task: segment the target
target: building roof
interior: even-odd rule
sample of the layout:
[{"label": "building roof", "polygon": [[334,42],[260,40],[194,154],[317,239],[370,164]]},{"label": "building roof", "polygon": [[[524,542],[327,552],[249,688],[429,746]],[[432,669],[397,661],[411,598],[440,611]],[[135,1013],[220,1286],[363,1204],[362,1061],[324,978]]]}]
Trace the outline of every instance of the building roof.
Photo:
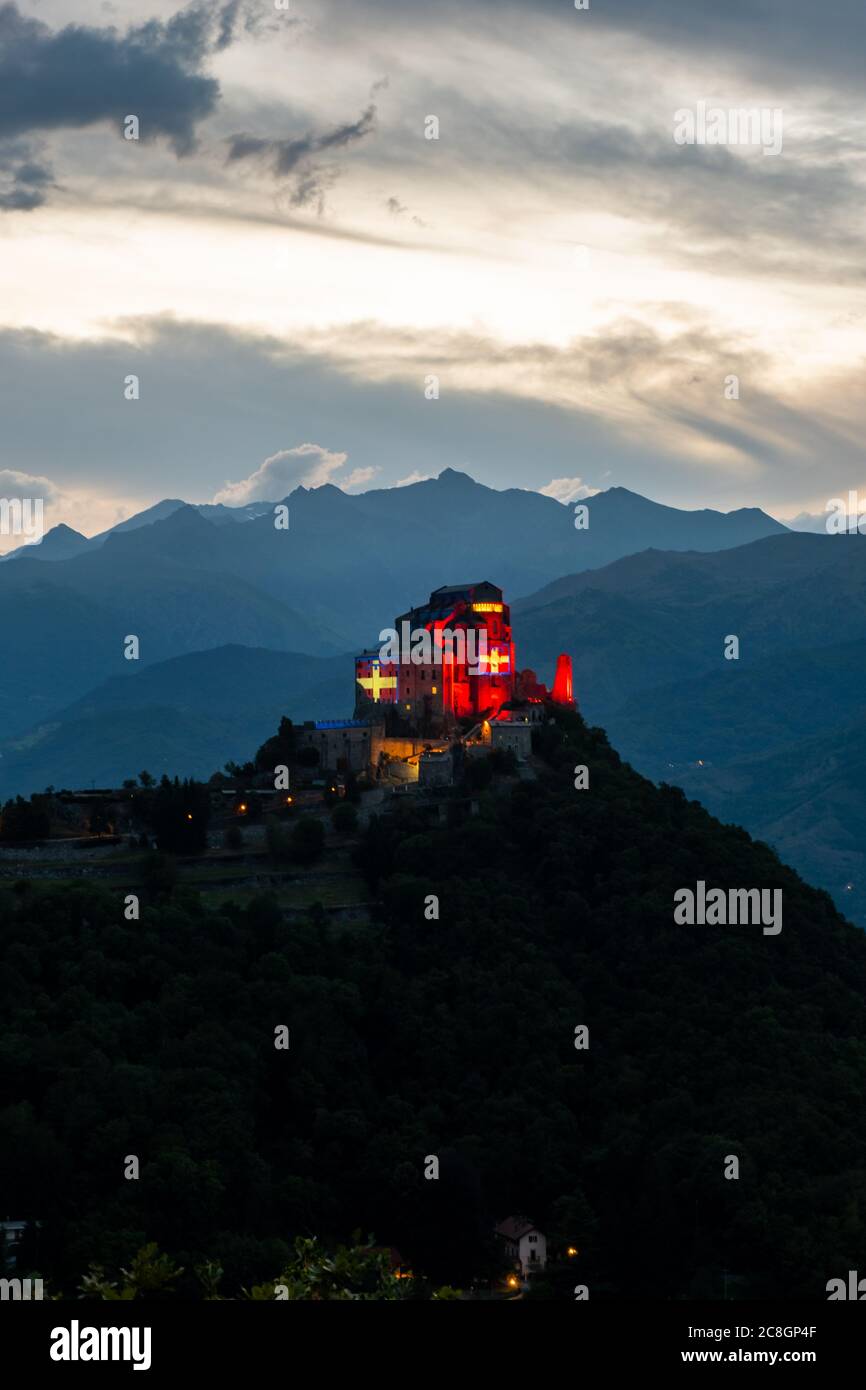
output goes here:
[{"label": "building roof", "polygon": [[462,594],[485,588],[495,590],[501,594],[501,589],[489,581],[486,580],[469,583],[452,585],[443,585],[431,592],[431,600],[438,595]]},{"label": "building roof", "polygon": [[540,1233],[534,1223],[527,1218],[518,1216],[509,1216],[495,1226],[495,1232],[507,1240],[518,1241],[526,1234],[535,1231]]},{"label": "building roof", "polygon": [[367,719],[356,720],[321,720],[313,722],[316,730],[338,729],[361,728],[367,727],[369,723]]}]

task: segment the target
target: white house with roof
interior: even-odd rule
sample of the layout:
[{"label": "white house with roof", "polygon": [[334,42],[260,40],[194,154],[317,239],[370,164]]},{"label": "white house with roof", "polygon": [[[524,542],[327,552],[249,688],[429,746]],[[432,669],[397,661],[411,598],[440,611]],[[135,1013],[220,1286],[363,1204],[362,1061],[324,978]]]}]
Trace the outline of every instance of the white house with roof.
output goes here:
[{"label": "white house with roof", "polygon": [[496,1224],[495,1231],[503,1244],[508,1257],[519,1263],[524,1277],[530,1273],[545,1269],[547,1252],[546,1237],[527,1217],[511,1216]]}]

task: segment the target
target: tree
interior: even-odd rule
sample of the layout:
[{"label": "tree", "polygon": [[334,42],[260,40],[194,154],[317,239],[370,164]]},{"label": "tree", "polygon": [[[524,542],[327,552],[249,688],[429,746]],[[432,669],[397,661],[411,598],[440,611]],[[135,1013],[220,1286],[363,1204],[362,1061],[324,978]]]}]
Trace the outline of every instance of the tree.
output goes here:
[{"label": "tree", "polygon": [[268,852],[272,859],[279,863],[284,863],[292,859],[292,850],[290,836],[287,828],[272,818],[266,822],[265,831]]},{"label": "tree", "polygon": [[341,833],[349,833],[356,829],[358,822],[358,815],[355,806],[345,801],[340,801],[334,807],[332,813],[332,823],[335,830]]},{"label": "tree", "polygon": [[89,828],[92,835],[100,835],[111,833],[114,827],[109,818],[108,809],[104,801],[98,800],[92,804],[89,816]]},{"label": "tree", "polygon": [[294,756],[295,738],[295,731],[291,720],[283,716],[280,721],[278,732],[264,743],[258,750],[255,757],[256,770],[272,772],[276,766],[284,765],[288,766]]},{"label": "tree", "polygon": [[201,853],[207,846],[210,815],[210,800],[207,787],[191,779],[169,781],[168,776],[163,776],[153,798],[150,816],[159,849],[173,853],[190,854]]},{"label": "tree", "polygon": [[142,868],[142,881],[146,890],[156,897],[169,897],[178,881],[178,873],[176,861],[169,855],[155,851],[146,856]]},{"label": "tree", "polygon": [[307,864],[314,862],[321,854],[325,839],[325,831],[321,820],[313,817],[303,817],[294,825],[291,835],[291,848],[292,856],[298,863]]},{"label": "tree", "polygon": [[50,832],[50,821],[47,805],[47,798],[38,795],[26,800],[19,795],[13,800],[6,801],[0,819],[0,840],[11,842],[45,838]]},{"label": "tree", "polygon": [[172,1286],[183,1273],[183,1269],[176,1266],[170,1257],[159,1253],[156,1243],[149,1243],[137,1252],[128,1269],[121,1269],[122,1284],[108,1278],[102,1266],[93,1265],[81,1281],[80,1289],[84,1298],[92,1298],[107,1301],[132,1301],[139,1297],[146,1298],[163,1297],[174,1292]]},{"label": "tree", "polygon": [[[254,1301],[394,1301],[418,1297],[415,1279],[398,1279],[390,1270],[388,1253],[372,1244],[360,1245],[357,1232],[352,1245],[340,1245],[330,1251],[315,1237],[296,1237],[292,1256],[275,1280],[242,1291],[242,1298]],[[111,1278],[102,1266],[93,1264],[78,1286],[84,1298],[105,1301],[134,1301],[138,1299],[162,1299],[180,1296],[175,1286],[185,1271],[167,1255],[162,1254],[154,1241],[139,1249],[128,1267],[119,1269],[119,1278]],[[219,1293],[224,1272],[218,1260],[205,1260],[195,1265],[194,1273],[206,1301],[224,1301],[232,1296]],[[420,1296],[434,1300],[459,1299],[459,1291],[448,1286],[429,1291],[423,1285]]]},{"label": "tree", "polygon": [[494,767],[491,755],[467,759],[465,765],[465,778],[467,786],[472,790],[482,790],[490,785],[494,771]]}]

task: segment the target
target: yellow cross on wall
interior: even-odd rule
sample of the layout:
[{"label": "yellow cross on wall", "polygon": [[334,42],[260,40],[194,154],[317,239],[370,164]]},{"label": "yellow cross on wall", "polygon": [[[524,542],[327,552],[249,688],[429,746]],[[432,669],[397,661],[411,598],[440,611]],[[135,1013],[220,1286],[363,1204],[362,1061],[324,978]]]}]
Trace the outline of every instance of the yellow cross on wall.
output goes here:
[{"label": "yellow cross on wall", "polygon": [[510,661],[509,654],[501,652],[498,650],[494,650],[485,656],[479,658],[479,662],[487,661],[491,672],[497,675],[500,671],[500,666],[504,664],[504,669],[507,669]]},{"label": "yellow cross on wall", "polygon": [[358,677],[358,682],[366,691],[371,692],[371,698],[375,701],[379,700],[383,690],[396,690],[397,682],[396,676],[383,676],[378,665],[373,667],[372,677]]}]

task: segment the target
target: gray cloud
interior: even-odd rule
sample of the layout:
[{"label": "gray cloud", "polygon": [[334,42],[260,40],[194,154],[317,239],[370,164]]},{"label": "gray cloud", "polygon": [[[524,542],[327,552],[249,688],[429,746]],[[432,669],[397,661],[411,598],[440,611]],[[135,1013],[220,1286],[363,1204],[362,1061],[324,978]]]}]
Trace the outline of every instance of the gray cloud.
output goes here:
[{"label": "gray cloud", "polygon": [[426,227],[429,225],[415,214],[411,214],[409,208],[402,204],[397,197],[391,196],[385,202],[385,206],[391,215],[395,217],[409,216],[414,224],[420,227]]},{"label": "gray cloud", "polygon": [[85,127],[109,120],[119,128],[126,114],[138,114],[143,141],[165,136],[179,155],[193,149],[197,124],[213,112],[219,97],[219,83],[199,70],[210,54],[229,45],[240,10],[240,0],[217,6],[198,0],[166,21],[151,20],[120,33],[115,27],[100,28],[72,23],[54,31],[45,22],[23,15],[14,2],[0,5],[0,138],[17,137],[31,132]]},{"label": "gray cloud", "polygon": [[[818,74],[862,83],[862,57],[866,41],[866,9],[860,0],[833,0],[832,4],[816,4],[814,0],[728,0],[720,4],[707,0],[684,7],[681,0],[654,0],[650,6],[643,0],[618,0],[600,12],[602,26],[637,32],[669,48],[703,52],[713,49],[736,59],[746,72],[809,72],[814,79]],[[556,0],[540,0],[547,9],[557,10]]]},{"label": "gray cloud", "polygon": [[485,21],[491,33],[510,32],[519,47],[534,42],[540,21],[551,18],[577,30],[582,25],[593,34],[612,32],[634,34],[672,53],[714,55],[748,74],[805,74],[862,86],[863,53],[866,48],[866,9],[861,0],[833,0],[829,4],[808,0],[616,0],[592,0],[590,10],[577,12],[570,0],[533,0],[531,7],[522,0],[437,0],[437,5],[407,5],[404,0],[368,0],[356,7],[344,7],[340,0],[324,0],[330,16],[348,25],[355,17],[366,28],[393,20],[422,29],[431,47],[438,41],[437,27],[463,26],[477,33]]},{"label": "gray cloud", "polygon": [[[692,258],[702,255],[715,260],[728,248],[749,246],[750,269],[790,271],[799,263],[810,276],[814,274],[816,256],[833,258],[834,276],[862,280],[863,231],[858,217],[865,190],[853,171],[859,170],[860,158],[847,162],[836,147],[820,140],[792,139],[785,158],[742,155],[722,146],[676,146],[672,140],[673,118],[669,130],[651,129],[639,135],[623,127],[600,124],[560,129],[546,151],[538,150],[538,160],[570,171],[571,177],[603,194],[606,203],[630,216],[660,219],[677,230],[683,252]],[[805,244],[809,248],[805,262],[798,251]],[[702,239],[699,247],[688,238],[697,233]]]},{"label": "gray cloud", "polygon": [[[847,398],[860,419],[840,420],[819,401],[774,395],[765,359],[695,323],[671,340],[632,324],[560,348],[530,343],[506,346],[482,337],[403,332],[396,344],[404,375],[373,374],[396,342],[372,325],[356,325],[314,345],[169,319],[138,321],[138,347],[110,341],[68,342],[35,332],[0,331],[0,410],[6,436],[16,441],[15,465],[28,473],[50,475],[64,491],[140,498],[143,505],[181,491],[193,501],[209,500],[227,478],[239,478],[295,440],[325,440],[329,451],[348,453],[354,470],[376,469],[383,486],[403,480],[410,468],[425,477],[451,465],[491,485],[544,488],[553,480],[581,478],[589,488],[617,484],[683,506],[760,505],[789,513],[862,482],[860,440],[866,420],[856,394],[857,371],[853,366]],[[504,367],[501,389],[471,390],[450,386],[433,409],[423,396],[424,373],[441,362],[446,371],[465,363]],[[118,385],[127,369],[148,380],[149,412],[133,416]],[[512,391],[506,383],[529,379],[566,383],[572,402]],[[706,446],[722,446],[739,451],[743,465],[725,470],[706,460]],[[723,401],[721,385],[728,371],[740,374],[743,400]],[[34,414],[31,400],[52,382],[52,409]],[[640,410],[624,422],[617,412],[624,402]],[[363,359],[371,373],[356,370]]]},{"label": "gray cloud", "polygon": [[45,203],[48,189],[54,184],[52,171],[37,154],[34,146],[26,142],[14,141],[0,145],[0,211],[31,211]]},{"label": "gray cloud", "polygon": [[344,148],[367,135],[375,128],[376,106],[371,103],[356,121],[340,125],[327,132],[317,135],[310,132],[299,138],[273,139],[242,134],[230,137],[228,157],[229,162],[255,157],[262,158],[271,165],[274,175],[284,177],[298,168],[302,163],[326,151]]},{"label": "gray cloud", "polygon": [[58,501],[60,494],[54,483],[47,477],[34,475],[12,469],[0,469],[0,496],[9,499],[40,498],[47,503]]},{"label": "gray cloud", "polygon": [[363,139],[375,129],[377,112],[376,106],[372,101],[355,121],[341,124],[323,133],[308,132],[301,136],[278,139],[241,134],[230,137],[227,163],[250,159],[263,160],[277,179],[295,175],[290,201],[292,207],[303,207],[315,202],[322,212],[326,193],[337,177],[334,167],[319,163],[319,157],[330,152],[342,150]]}]

